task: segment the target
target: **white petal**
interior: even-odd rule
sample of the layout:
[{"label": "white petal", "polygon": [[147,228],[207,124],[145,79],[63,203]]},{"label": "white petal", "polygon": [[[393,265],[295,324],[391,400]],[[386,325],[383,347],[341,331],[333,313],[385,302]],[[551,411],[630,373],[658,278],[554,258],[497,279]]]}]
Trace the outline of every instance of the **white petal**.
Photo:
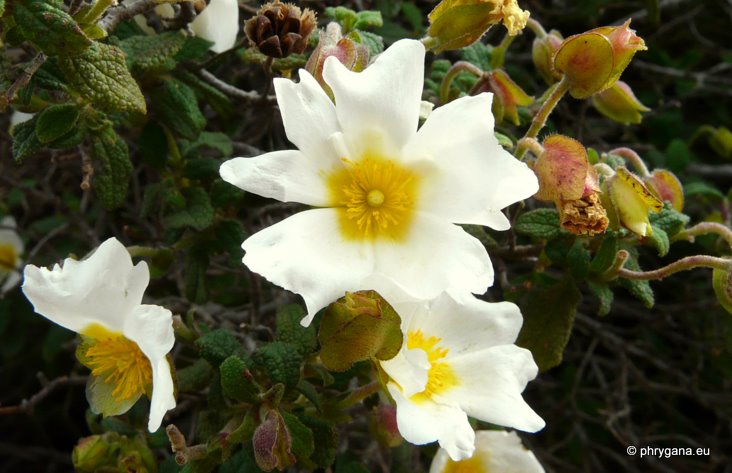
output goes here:
[{"label": "white petal", "polygon": [[1,274],[0,276],[0,281],[2,281],[2,285],[0,288],[0,295],[5,293],[9,291],[15,287],[21,279],[20,271],[15,270],[11,270],[7,275],[3,282]]},{"label": "white petal", "polygon": [[392,381],[398,384],[404,396],[410,397],[425,390],[428,379],[428,373],[431,366],[428,360],[426,351],[419,349],[410,349],[402,348],[398,354],[390,360],[380,361],[380,365]]},{"label": "white petal", "polygon": [[487,452],[482,458],[486,466],[486,471],[521,473],[544,473],[544,469],[531,451],[524,447],[516,432],[496,431],[476,431],[476,452]]},{"label": "white petal", "polygon": [[404,397],[397,387],[390,383],[386,385],[397,406],[397,424],[400,434],[409,442],[418,445],[429,443],[437,440],[453,459],[457,460],[470,457],[474,450],[474,432],[465,413],[456,406],[442,405],[427,401],[417,404]]},{"label": "white petal", "polygon": [[[519,307],[509,302],[490,303],[480,300],[471,295],[452,291],[443,293],[431,302],[428,310],[416,312],[407,331],[420,329],[426,336],[435,336],[442,339],[441,346],[448,349],[451,357],[456,355],[494,346],[512,344],[516,340],[523,321]],[[403,304],[393,304],[399,314]]]},{"label": "white petal", "polygon": [[239,28],[239,9],[237,0],[211,0],[201,13],[197,15],[193,22],[189,25],[191,30],[195,35],[215,43],[209,48],[216,53],[220,53],[229,50],[234,46]]},{"label": "white petal", "polygon": [[114,332],[122,332],[127,317],[141,302],[143,293],[149,282],[149,271],[145,262],[140,262],[134,267],[130,256],[125,247],[113,237],[102,243],[86,260],[78,261],[69,258],[64,261],[63,267],[56,264],[53,270],[27,265],[24,271],[23,291],[37,312],[54,322],[73,331],[80,332],[93,323],[97,323]]},{"label": "white petal", "polygon": [[500,210],[513,203],[529,197],[538,191],[538,180],[532,171],[500,146],[494,135],[494,121],[491,112],[492,94],[484,94],[461,98],[435,109],[406,148],[405,153],[410,159],[427,158],[432,160],[437,168],[422,186],[420,210],[442,216],[455,223],[487,225],[498,230],[509,229],[509,222]]},{"label": "white petal", "polygon": [[418,40],[400,40],[393,44],[362,72],[358,73],[350,71],[335,57],[327,58],[324,65],[323,77],[334,93],[338,118],[343,132],[355,147],[363,151],[378,144],[368,141],[378,137],[388,136],[388,143],[382,143],[382,149],[399,150],[410,139],[417,129],[423,83],[425,48]]},{"label": "white petal", "polygon": [[290,141],[311,160],[320,163],[320,167],[327,168],[340,162],[338,154],[328,140],[335,133],[340,132],[335,106],[317,81],[305,70],[301,69],[299,73],[300,82],[296,83],[288,79],[278,78],[274,79],[274,86],[286,134]]},{"label": "white petal", "polygon": [[467,414],[480,420],[531,432],[539,431],[546,424],[524,401],[521,394],[528,382],[536,377],[538,369],[529,351],[514,345],[503,345],[455,357],[449,357],[449,363],[460,382],[458,386],[439,397],[451,402],[458,403]]},{"label": "white petal", "polygon": [[[486,250],[481,243],[458,226],[441,221],[429,215],[416,214],[406,240],[397,242],[384,240],[374,243],[376,263],[376,271],[397,283],[413,297],[425,299],[434,298],[446,289],[454,288],[475,293],[483,293],[493,282],[493,268]],[[380,287],[374,287],[378,292]]]},{"label": "white petal", "polygon": [[332,209],[313,209],[296,214],[251,236],[241,245],[246,253],[243,259],[244,264],[270,281],[302,296],[309,312],[301,323],[308,325],[318,310],[344,295],[346,291],[360,290],[362,281],[373,272],[373,250],[372,245],[342,240],[336,211]]},{"label": "white petal", "polygon": [[259,156],[234,158],[223,163],[220,168],[220,174],[222,179],[240,188],[252,193],[286,202],[299,202],[315,206],[326,206],[328,202],[328,191],[323,174],[328,171],[318,167],[319,161],[311,159],[295,149],[268,153]]},{"label": "white petal", "polygon": [[171,369],[167,358],[160,358],[156,364],[152,364],[153,391],[151,400],[148,427],[149,432],[154,432],[158,430],[161,424],[165,413],[176,406],[176,402],[174,396],[174,386],[171,374]]}]

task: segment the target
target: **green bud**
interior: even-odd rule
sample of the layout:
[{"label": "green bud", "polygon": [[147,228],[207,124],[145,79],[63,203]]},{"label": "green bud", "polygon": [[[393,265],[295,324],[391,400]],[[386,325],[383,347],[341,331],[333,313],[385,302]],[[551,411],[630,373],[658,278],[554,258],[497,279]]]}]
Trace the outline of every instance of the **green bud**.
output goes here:
[{"label": "green bud", "polygon": [[119,442],[119,435],[113,432],[109,432],[102,435],[94,435],[80,439],[78,443],[74,448],[72,452],[72,462],[76,471],[80,473],[93,473],[105,466],[110,466],[116,464],[117,453],[120,447]]},{"label": "green bud", "polygon": [[220,366],[221,383],[224,394],[230,398],[245,402],[255,402],[258,398],[260,390],[246,364],[242,359],[235,355],[231,355]]},{"label": "green bud", "polygon": [[637,99],[632,90],[626,83],[619,80],[609,88],[592,96],[592,101],[593,105],[600,113],[614,121],[627,125],[640,123],[642,119],[641,113],[650,111],[650,109],[644,105]]}]

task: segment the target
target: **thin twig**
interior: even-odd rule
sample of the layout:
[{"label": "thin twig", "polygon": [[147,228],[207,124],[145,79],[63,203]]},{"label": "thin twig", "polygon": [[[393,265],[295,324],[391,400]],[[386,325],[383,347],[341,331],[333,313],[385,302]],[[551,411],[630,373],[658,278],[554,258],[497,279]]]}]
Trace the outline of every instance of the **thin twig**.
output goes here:
[{"label": "thin twig", "polygon": [[[204,69],[197,72],[202,79],[222,92],[230,97],[249,102],[262,100],[263,98],[260,94],[253,91],[245,91],[229,84],[221,80],[211,73]],[[276,103],[276,97],[273,95],[268,95],[263,99],[270,103]]]},{"label": "thin twig", "polygon": [[86,384],[88,376],[71,376],[62,376],[49,382],[39,391],[28,399],[24,399],[17,405],[0,407],[0,415],[5,415],[23,413],[29,414],[33,412],[34,407],[58,387],[68,385],[75,385]]},{"label": "thin twig", "polygon": [[23,87],[28,84],[32,77],[38,69],[45,61],[47,58],[44,53],[39,53],[34,57],[13,84],[8,89],[5,93],[4,99],[0,104],[0,111],[4,111],[7,105],[12,101],[19,90]]}]

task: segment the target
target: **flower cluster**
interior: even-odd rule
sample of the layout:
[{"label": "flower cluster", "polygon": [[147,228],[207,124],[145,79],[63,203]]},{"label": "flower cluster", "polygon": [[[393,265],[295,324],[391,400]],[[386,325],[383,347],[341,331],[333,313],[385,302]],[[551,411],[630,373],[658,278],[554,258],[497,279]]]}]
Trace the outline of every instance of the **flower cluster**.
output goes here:
[{"label": "flower cluster", "polygon": [[396,356],[380,363],[387,390],[397,407],[397,426],[405,439],[416,444],[438,441],[454,461],[470,457],[475,449],[473,430],[467,416],[532,432],[541,429],[545,423],[524,402],[520,393],[538,371],[530,352],[514,345],[522,320],[518,307],[508,302],[492,304],[476,299],[471,293],[482,294],[493,282],[493,269],[485,247],[458,224],[484,225],[500,231],[510,228],[502,209],[535,193],[539,187],[534,172],[503,149],[493,134],[492,95],[487,93],[461,98],[434,110],[418,130],[425,50],[418,41],[402,40],[395,43],[362,72],[350,71],[337,55],[325,58],[321,75],[335,99],[335,105],[318,82],[306,70],[300,70],[300,82],[275,78],[275,88],[287,135],[299,150],[274,151],[257,157],[232,159],[221,166],[221,178],[247,191],[286,202],[298,202],[315,207],[292,216],[247,238],[243,263],[272,282],[303,296],[309,313],[302,324],[308,326],[317,312],[349,291],[377,290],[400,315],[404,344]]}]

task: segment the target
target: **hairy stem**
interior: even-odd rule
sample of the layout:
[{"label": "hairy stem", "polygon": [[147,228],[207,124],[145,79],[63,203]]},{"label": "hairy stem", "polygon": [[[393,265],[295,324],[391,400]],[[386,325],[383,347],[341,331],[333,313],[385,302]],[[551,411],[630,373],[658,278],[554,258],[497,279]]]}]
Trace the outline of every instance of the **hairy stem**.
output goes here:
[{"label": "hairy stem", "polygon": [[449,101],[449,92],[452,81],[462,72],[468,72],[480,78],[484,73],[480,68],[466,61],[458,61],[448,70],[440,85],[440,100],[443,105]]},{"label": "hairy stem", "polygon": [[526,145],[524,139],[529,138],[536,138],[543,127],[544,127],[549,116],[559,102],[569,89],[569,82],[565,75],[561,81],[552,86],[551,92],[534,117],[529,128],[524,136],[517,146],[515,153],[517,159],[522,160],[528,150]]},{"label": "hairy stem", "polygon": [[707,267],[726,271],[730,270],[731,262],[729,259],[720,258],[706,255],[695,255],[686,257],[681,259],[661,268],[650,271],[634,271],[626,269],[620,269],[618,272],[618,277],[634,280],[655,280],[662,279],[677,272],[691,269],[699,267]]}]

